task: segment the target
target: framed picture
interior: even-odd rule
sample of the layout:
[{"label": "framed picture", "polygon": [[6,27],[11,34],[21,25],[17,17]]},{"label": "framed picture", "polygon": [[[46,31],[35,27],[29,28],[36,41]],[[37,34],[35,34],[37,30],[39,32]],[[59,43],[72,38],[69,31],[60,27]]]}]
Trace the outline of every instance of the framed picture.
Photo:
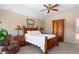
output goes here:
[{"label": "framed picture", "polygon": [[31,19],[27,19],[27,26],[30,27],[34,27],[34,25],[35,21]]}]

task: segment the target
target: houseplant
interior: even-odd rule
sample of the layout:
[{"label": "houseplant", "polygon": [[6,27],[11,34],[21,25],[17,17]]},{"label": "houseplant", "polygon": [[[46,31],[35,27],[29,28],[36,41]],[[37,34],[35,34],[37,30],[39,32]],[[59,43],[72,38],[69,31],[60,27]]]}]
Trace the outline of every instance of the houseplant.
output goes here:
[{"label": "houseplant", "polygon": [[7,30],[6,30],[2,28],[0,28],[0,41],[4,40],[5,36],[8,34]]}]

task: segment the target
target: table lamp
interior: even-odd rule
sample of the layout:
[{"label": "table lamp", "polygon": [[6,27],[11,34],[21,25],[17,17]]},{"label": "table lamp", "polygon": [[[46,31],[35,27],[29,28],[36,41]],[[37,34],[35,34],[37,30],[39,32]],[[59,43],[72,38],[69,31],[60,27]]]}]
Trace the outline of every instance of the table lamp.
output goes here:
[{"label": "table lamp", "polygon": [[17,36],[19,36],[19,32],[21,29],[21,28],[18,24],[17,27],[14,29],[18,31]]}]

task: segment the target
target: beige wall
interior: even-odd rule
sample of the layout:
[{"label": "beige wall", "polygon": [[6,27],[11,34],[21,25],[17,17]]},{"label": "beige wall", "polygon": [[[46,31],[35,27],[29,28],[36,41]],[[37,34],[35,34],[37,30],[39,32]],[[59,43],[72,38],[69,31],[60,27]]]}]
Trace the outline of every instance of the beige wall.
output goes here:
[{"label": "beige wall", "polygon": [[76,26],[76,33],[79,33],[79,26]]},{"label": "beige wall", "polygon": [[[27,24],[26,19],[29,18],[36,20],[35,21],[35,27],[37,27],[38,25],[39,28],[43,26],[44,28],[44,21],[40,20],[37,18],[26,16],[15,13],[10,12],[0,9],[0,21],[2,21],[2,27],[3,27],[8,30],[9,33],[15,35],[17,34],[17,31],[15,29],[17,25],[20,25],[22,28],[23,25],[27,26],[27,25],[26,22]],[[22,34],[22,31],[19,32]]]},{"label": "beige wall", "polygon": [[76,23],[75,21],[78,16],[79,16],[79,12],[77,11],[68,11],[70,12],[66,12],[54,15],[53,17],[49,17],[48,20],[45,21],[45,32],[48,33],[52,33],[52,20],[63,19],[65,19],[65,25],[64,28],[65,26],[64,31],[64,41],[66,42],[70,42],[74,43],[75,41],[75,36],[76,26],[75,22]]},{"label": "beige wall", "polygon": [[[14,35],[17,34],[15,29],[17,25],[20,25],[22,27],[24,24],[26,26],[27,25],[26,22],[27,24],[26,19],[29,18],[36,20],[35,21],[35,27],[39,26],[37,27],[41,28],[39,27],[44,27],[44,30],[46,33],[52,33],[52,20],[63,19],[65,19],[65,28],[64,31],[65,29],[64,34],[64,41],[67,42],[73,42],[74,44],[75,40],[75,36],[76,28],[76,23],[75,25],[76,21],[75,23],[76,18],[78,18],[79,16],[79,12],[77,11],[73,11],[65,12],[54,15],[53,16],[53,17],[50,16],[45,22],[42,20],[36,19],[38,18],[30,17],[26,16],[15,13],[10,12],[3,10],[0,9],[0,21],[2,21],[2,27],[6,28],[7,29],[9,33]],[[19,32],[22,33],[22,32],[23,31]],[[45,25],[46,26],[44,26],[44,25]]]}]

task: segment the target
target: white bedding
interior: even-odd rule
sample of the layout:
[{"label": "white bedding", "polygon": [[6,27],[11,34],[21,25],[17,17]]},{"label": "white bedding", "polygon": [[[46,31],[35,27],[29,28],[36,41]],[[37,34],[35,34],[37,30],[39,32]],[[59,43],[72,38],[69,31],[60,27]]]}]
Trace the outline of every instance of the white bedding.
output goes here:
[{"label": "white bedding", "polygon": [[48,34],[37,34],[39,35],[35,34],[31,34],[27,33],[25,35],[25,41],[26,41],[37,46],[41,48],[43,52],[45,52],[44,48],[45,42],[45,37],[47,37],[47,39],[54,38],[55,36],[56,35]]}]

